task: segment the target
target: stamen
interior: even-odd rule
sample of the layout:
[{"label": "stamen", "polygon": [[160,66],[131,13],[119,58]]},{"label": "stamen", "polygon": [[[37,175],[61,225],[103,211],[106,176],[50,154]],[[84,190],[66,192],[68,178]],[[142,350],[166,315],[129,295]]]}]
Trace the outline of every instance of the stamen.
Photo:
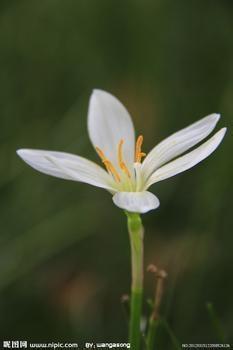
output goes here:
[{"label": "stamen", "polygon": [[115,181],[120,182],[121,180],[119,175],[117,171],[111,162],[105,157],[104,153],[99,147],[95,147],[98,154],[106,168],[109,173],[114,177]]},{"label": "stamen", "polygon": [[128,168],[127,167],[124,161],[123,160],[122,149],[124,141],[125,140],[121,139],[118,145],[118,162],[120,167],[130,179],[131,175]]},{"label": "stamen", "polygon": [[141,163],[141,158],[146,156],[146,153],[142,152],[141,153],[141,149],[143,141],[143,137],[141,134],[137,139],[136,143],[135,152],[135,162],[137,163]]}]

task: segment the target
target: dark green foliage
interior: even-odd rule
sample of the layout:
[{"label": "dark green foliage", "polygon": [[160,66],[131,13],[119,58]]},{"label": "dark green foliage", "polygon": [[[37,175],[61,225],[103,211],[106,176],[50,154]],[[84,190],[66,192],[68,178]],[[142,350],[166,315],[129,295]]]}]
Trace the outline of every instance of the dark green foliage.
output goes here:
[{"label": "dark green foliage", "polygon": [[[87,137],[86,120],[89,94],[93,88],[106,89],[120,98],[132,114],[138,133],[143,133],[145,151],[173,132],[212,112],[219,112],[223,115],[218,127],[228,126],[229,130],[223,143],[210,158],[190,171],[156,185],[152,189],[162,202],[160,208],[143,216],[145,229],[145,262],[157,264],[169,273],[161,311],[180,343],[213,342],[213,329],[205,307],[206,301],[211,300],[215,306],[225,334],[232,334],[233,263],[232,258],[232,128],[233,106],[233,12],[232,0],[195,1],[85,0],[7,0],[0,3],[0,224],[0,339],[73,340],[121,341],[128,338],[123,312],[120,306],[120,296],[130,291],[130,269],[129,246],[124,214],[113,205],[109,193],[82,184],[60,180],[37,173],[23,163],[15,154],[16,149],[25,147],[65,151],[82,155],[98,161]],[[168,350],[171,343],[165,327],[160,327],[161,345],[165,341]],[[151,277],[146,276],[146,298],[154,294]]]}]

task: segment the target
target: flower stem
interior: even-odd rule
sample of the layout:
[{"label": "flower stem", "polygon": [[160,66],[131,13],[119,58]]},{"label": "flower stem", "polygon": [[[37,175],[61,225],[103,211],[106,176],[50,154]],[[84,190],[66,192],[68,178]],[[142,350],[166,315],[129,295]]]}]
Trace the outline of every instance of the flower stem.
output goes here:
[{"label": "flower stem", "polygon": [[141,220],[140,215],[136,213],[127,213],[128,223],[128,228],[130,240],[131,250],[132,281],[131,288],[130,311],[129,336],[129,341],[131,345],[131,349],[136,350],[140,350],[140,342],[141,338],[140,329],[140,324],[142,304],[143,284],[143,228]]}]

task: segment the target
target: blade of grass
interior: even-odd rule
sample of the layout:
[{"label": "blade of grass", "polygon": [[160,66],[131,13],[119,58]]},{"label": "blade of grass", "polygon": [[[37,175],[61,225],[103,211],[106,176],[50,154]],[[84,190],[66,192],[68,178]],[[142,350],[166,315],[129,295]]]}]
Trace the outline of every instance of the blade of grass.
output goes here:
[{"label": "blade of grass", "polygon": [[161,324],[164,328],[168,334],[174,347],[174,349],[179,350],[181,350],[181,345],[179,341],[175,335],[171,328],[165,319],[161,318],[163,319],[160,319],[160,322]]},{"label": "blade of grass", "polygon": [[224,343],[225,343],[226,339],[224,332],[219,319],[214,308],[214,307],[212,303],[208,302],[207,304],[206,302],[206,307],[210,320],[212,324],[212,326],[215,332],[215,334],[219,342]]}]

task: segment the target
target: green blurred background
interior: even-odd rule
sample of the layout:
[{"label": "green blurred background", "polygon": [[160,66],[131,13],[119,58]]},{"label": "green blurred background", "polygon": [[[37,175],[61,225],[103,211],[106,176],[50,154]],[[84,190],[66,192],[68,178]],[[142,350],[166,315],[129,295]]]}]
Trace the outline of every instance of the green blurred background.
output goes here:
[{"label": "green blurred background", "polygon": [[[130,282],[129,246],[125,218],[122,212],[113,205],[108,192],[83,184],[65,181],[36,173],[15,155],[16,148],[35,148],[71,152],[97,160],[89,141],[86,128],[88,100],[93,88],[102,88],[116,95],[127,107],[133,117],[137,131],[145,136],[144,150],[147,151],[164,137],[212,112],[219,112],[223,115],[218,127],[229,126],[226,138],[214,155],[190,171],[155,185],[152,190],[161,200],[160,208],[143,216],[146,229],[145,242],[145,262],[156,264],[169,272],[161,311],[181,342],[217,342],[216,333],[210,322],[205,305],[209,301],[213,302],[223,328],[229,339],[233,332],[232,299],[233,292],[232,221],[232,150],[233,80],[233,2],[229,0],[194,1],[86,0],[0,0],[0,118],[1,122],[0,167],[0,212],[1,224],[0,247],[0,339],[91,341],[118,341],[127,339],[127,324],[120,300],[121,295],[129,292]],[[146,297],[152,296],[154,287],[151,275],[146,275]],[[169,341],[165,349],[173,349]]]}]

